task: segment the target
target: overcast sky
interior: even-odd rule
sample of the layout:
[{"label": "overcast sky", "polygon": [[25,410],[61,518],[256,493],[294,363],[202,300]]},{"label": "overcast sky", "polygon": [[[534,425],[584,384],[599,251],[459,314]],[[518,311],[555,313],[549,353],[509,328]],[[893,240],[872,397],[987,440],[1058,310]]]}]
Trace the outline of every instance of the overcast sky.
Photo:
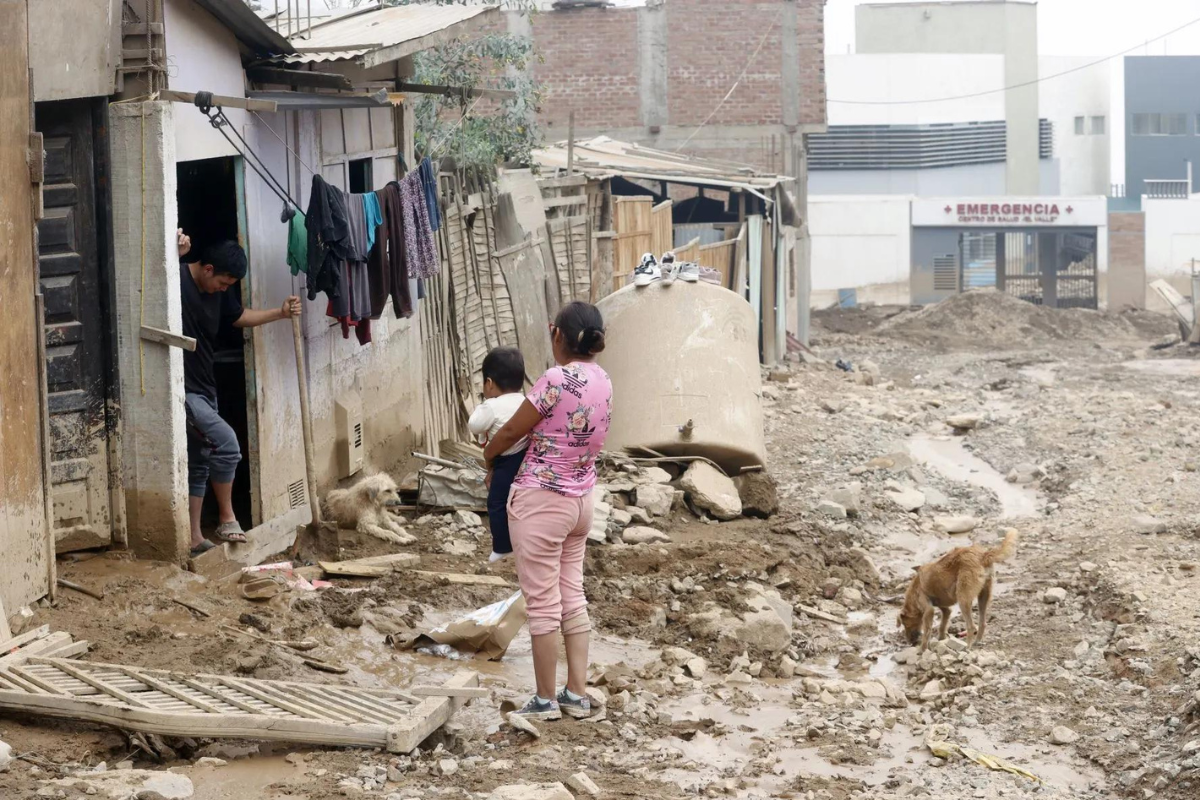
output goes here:
[{"label": "overcast sky", "polygon": [[[1108,55],[1153,38],[1200,16],[1200,0],[1041,0],[1038,4],[1039,52],[1044,55]],[[854,41],[854,8],[866,0],[828,0],[826,8],[826,31],[827,53],[847,53]],[[1164,40],[1138,49],[1134,54],[1200,55],[1200,22]]]}]

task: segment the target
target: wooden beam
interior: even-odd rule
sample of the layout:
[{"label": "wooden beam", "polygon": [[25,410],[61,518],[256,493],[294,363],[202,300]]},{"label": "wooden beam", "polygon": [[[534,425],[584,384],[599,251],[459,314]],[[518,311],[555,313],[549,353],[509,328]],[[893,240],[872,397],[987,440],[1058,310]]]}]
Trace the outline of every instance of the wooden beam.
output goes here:
[{"label": "wooden beam", "polygon": [[490,689],[479,687],[464,687],[432,686],[425,685],[413,687],[410,691],[413,695],[420,697],[443,697],[462,698],[483,699],[490,696]]},{"label": "wooden beam", "polygon": [[163,23],[130,23],[122,25],[122,36],[144,36],[148,34],[155,35],[163,35],[164,31],[164,27]]},{"label": "wooden beam", "polygon": [[539,178],[537,182],[539,188],[546,189],[554,189],[570,187],[583,186],[587,184],[589,179],[584,175],[567,176],[548,178]]},{"label": "wooden beam", "polygon": [[[277,109],[277,105],[274,101],[249,99],[218,95],[212,95],[212,103],[214,107],[238,108],[253,111],[269,112],[274,113]],[[158,95],[159,99],[170,101],[194,104],[196,93],[167,90],[159,90]]]},{"label": "wooden beam", "polygon": [[420,562],[420,555],[414,554],[402,553],[337,562],[318,561],[320,566],[329,576],[375,577],[379,577],[404,568],[409,567]]},{"label": "wooden beam", "polygon": [[433,94],[456,97],[483,97],[497,99],[514,99],[517,95],[516,91],[496,89],[456,87],[443,85],[417,84],[404,82],[400,82],[398,88],[402,92]]},{"label": "wooden beam", "polygon": [[349,78],[340,74],[259,66],[247,68],[247,77],[253,82],[332,89],[352,89],[353,85]]},{"label": "wooden beam", "polygon": [[421,570],[411,570],[414,574],[437,579],[445,579],[448,583],[456,585],[472,585],[506,587],[512,585],[503,577],[492,575],[481,575],[437,572]]},{"label": "wooden beam", "polygon": [[[386,749],[392,753],[408,753],[415,749],[436,730],[446,723],[457,710],[467,703],[468,698],[458,698],[442,696],[427,698],[413,709],[405,719],[388,728]],[[451,689],[478,686],[479,674],[472,671],[459,671],[444,686]]]}]

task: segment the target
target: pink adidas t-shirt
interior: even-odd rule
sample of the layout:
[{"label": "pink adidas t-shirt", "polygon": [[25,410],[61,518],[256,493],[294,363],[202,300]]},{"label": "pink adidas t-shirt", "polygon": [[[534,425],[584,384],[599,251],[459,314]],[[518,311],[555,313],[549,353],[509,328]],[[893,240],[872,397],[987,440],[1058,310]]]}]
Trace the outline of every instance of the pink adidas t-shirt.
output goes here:
[{"label": "pink adidas t-shirt", "polygon": [[515,487],[547,489],[569,497],[584,497],[592,491],[596,482],[595,462],[606,441],[612,409],[612,386],[608,374],[594,362],[575,362],[554,367],[543,374],[526,397],[543,418],[531,431],[529,447],[514,483]]}]

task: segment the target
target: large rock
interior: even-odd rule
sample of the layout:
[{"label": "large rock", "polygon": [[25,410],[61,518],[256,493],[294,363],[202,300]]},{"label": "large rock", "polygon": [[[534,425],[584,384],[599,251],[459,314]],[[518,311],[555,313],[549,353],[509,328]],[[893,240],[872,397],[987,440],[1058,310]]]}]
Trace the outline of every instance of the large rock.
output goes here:
[{"label": "large rock", "polygon": [[552,783],[526,784],[512,784],[498,787],[488,796],[488,800],[574,800],[573,794],[560,782]]},{"label": "large rock", "polygon": [[674,491],[670,486],[661,484],[640,485],[637,489],[637,505],[646,510],[650,515],[660,517],[669,515],[674,499]]},{"label": "large rock", "polygon": [[622,540],[627,544],[641,544],[664,543],[671,541],[669,536],[662,532],[652,528],[640,526],[632,526],[625,529],[622,534]]},{"label": "large rock", "polygon": [[604,494],[598,491],[593,493],[593,516],[592,525],[588,535],[588,540],[592,542],[601,543],[605,542],[609,520],[614,510],[610,504],[599,499]]},{"label": "large rock", "polygon": [[959,432],[975,429],[980,423],[982,419],[981,415],[975,414],[961,414],[947,418],[946,423],[952,428]]},{"label": "large rock", "polygon": [[845,519],[848,515],[848,511],[846,507],[838,503],[828,499],[824,499],[818,503],[815,509],[818,514],[834,519]]},{"label": "large rock", "polygon": [[669,484],[673,479],[672,475],[664,469],[656,466],[651,466],[643,469],[637,478],[640,483],[655,484]]},{"label": "large rock", "polygon": [[735,640],[745,645],[773,652],[780,652],[790,646],[792,630],[792,609],[772,590],[753,590],[743,601],[754,610],[739,617],[713,603],[708,603],[703,609],[692,616],[690,621],[696,632],[702,635]]},{"label": "large rock", "polygon": [[737,487],[732,480],[707,463],[698,461],[691,464],[681,480],[680,485],[691,497],[696,508],[706,511],[719,520],[732,520],[742,515],[742,506]]},{"label": "large rock", "polygon": [[894,481],[887,481],[885,495],[898,507],[904,511],[913,512],[918,511],[925,503],[925,497],[923,493],[913,488],[904,486]]},{"label": "large rock", "polygon": [[936,528],[947,533],[952,534],[966,533],[975,529],[980,524],[980,520],[975,517],[962,515],[964,516],[939,516],[934,518],[934,524]]},{"label": "large rock", "polygon": [[49,781],[47,785],[73,789],[88,795],[115,800],[126,800],[137,797],[160,797],[166,800],[186,800],[194,795],[194,786],[188,777],[171,772],[130,769],[80,775]]},{"label": "large rock", "polygon": [[4,772],[8,770],[13,760],[12,751],[11,746],[0,740],[0,772]]},{"label": "large rock", "polygon": [[742,513],[747,517],[767,518],[775,514],[779,506],[777,483],[773,476],[763,470],[743,474],[734,479],[742,505]]},{"label": "large rock", "polygon": [[1038,466],[1030,463],[1020,463],[1013,467],[1006,476],[1007,482],[1021,485],[1025,485],[1033,483],[1045,476],[1045,472]]},{"label": "large rock", "polygon": [[830,495],[830,500],[843,507],[849,517],[856,518],[861,514],[861,495],[862,483],[855,481],[833,491]]}]

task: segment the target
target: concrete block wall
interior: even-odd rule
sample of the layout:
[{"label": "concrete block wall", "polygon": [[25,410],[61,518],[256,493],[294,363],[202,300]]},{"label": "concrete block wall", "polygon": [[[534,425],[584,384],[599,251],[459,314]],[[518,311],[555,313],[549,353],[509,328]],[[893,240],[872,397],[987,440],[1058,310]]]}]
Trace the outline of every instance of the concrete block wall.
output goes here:
[{"label": "concrete block wall", "polygon": [[[640,8],[585,8],[544,11],[531,18],[535,48],[543,61],[534,72],[547,88],[540,119],[550,140],[566,138],[570,111],[576,111],[576,136],[605,135],[674,151],[691,137],[684,151],[697,155],[741,161],[795,175],[801,171],[793,156],[800,151],[802,133],[823,130],[826,122],[824,64],[824,0],[733,0],[717,3],[701,0],[651,0]],[[779,137],[774,161],[762,146],[773,134]],[[716,113],[711,114],[740,75],[741,82]],[[510,16],[509,30],[519,29]],[[706,119],[703,131],[692,136]]]},{"label": "concrete block wall", "polygon": [[1109,310],[1119,310],[1126,307],[1144,308],[1146,299],[1146,281],[1145,214],[1141,212],[1114,212],[1109,214],[1109,265],[1107,301]]},{"label": "concrete block wall", "polygon": [[188,540],[187,465],[182,350],[140,340],[141,324],[181,332],[181,309],[177,241],[175,132],[173,108],[170,102],[116,103],[110,107],[112,197],[122,429],[123,476],[130,548],[140,557],[177,562],[186,557]]}]

